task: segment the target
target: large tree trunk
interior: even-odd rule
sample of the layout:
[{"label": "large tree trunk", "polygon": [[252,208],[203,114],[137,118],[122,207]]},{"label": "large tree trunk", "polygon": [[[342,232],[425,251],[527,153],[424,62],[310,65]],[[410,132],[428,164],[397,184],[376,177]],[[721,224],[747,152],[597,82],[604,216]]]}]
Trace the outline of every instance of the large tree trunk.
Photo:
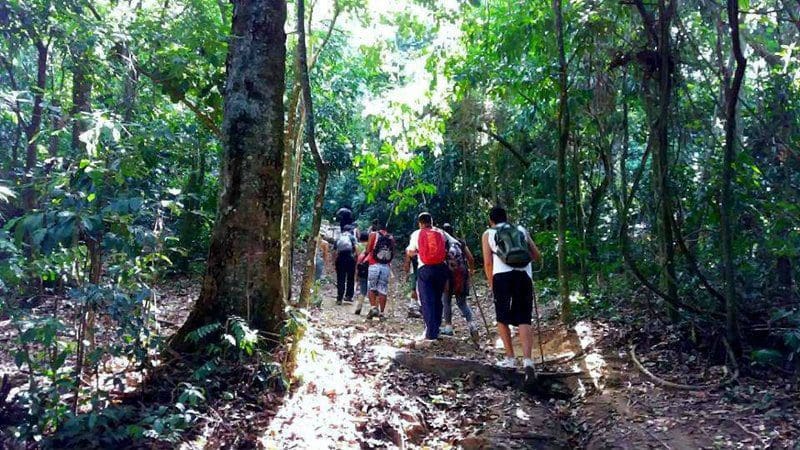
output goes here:
[{"label": "large tree trunk", "polygon": [[558,229],[557,238],[559,290],[562,304],[561,309],[563,322],[570,322],[572,318],[571,306],[569,302],[569,292],[568,271],[566,263],[566,250],[565,246],[566,228],[566,151],[569,133],[569,121],[567,71],[567,66],[564,46],[562,4],[562,0],[553,0],[553,7],[555,15],[555,24],[557,39],[559,67],[559,87],[560,91],[558,117],[557,185],[558,219]]},{"label": "large tree trunk", "polygon": [[726,317],[726,336],[733,350],[737,354],[741,352],[738,324],[737,301],[735,286],[735,263],[733,254],[732,235],[733,196],[732,192],[733,174],[733,164],[736,157],[735,147],[736,133],[736,121],[738,98],[745,74],[746,60],[743,56],[739,32],[739,8],[737,0],[727,0],[727,11],[733,52],[736,65],[733,80],[725,85],[726,108],[724,157],[722,175],[722,190],[720,200],[720,224],[723,273],[725,281]]},{"label": "large tree trunk", "polygon": [[304,0],[297,0],[297,22],[299,67],[303,101],[305,112],[306,138],[312,153],[318,174],[318,182],[314,205],[312,225],[309,239],[299,300],[308,304],[314,277],[314,265],[317,247],[317,237],[321,225],[322,209],[328,175],[328,166],[318,149],[315,134],[315,124],[306,50],[304,22]]},{"label": "large tree trunk", "polygon": [[172,346],[181,350],[191,350],[185,338],[188,333],[208,323],[221,322],[231,315],[241,316],[255,329],[274,332],[279,330],[284,320],[284,306],[279,265],[280,260],[284,107],[283,102],[286,54],[284,24],[286,16],[286,3],[282,0],[234,0],[232,32],[228,55],[222,129],[223,161],[217,218],[211,241],[206,272],[200,296],[187,320],[172,340]]}]

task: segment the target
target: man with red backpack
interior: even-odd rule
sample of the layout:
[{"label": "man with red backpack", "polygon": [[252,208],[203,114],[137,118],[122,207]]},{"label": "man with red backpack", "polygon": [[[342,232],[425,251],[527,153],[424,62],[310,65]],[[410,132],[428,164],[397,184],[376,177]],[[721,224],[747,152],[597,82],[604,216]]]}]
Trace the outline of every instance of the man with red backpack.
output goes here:
[{"label": "man with red backpack", "polygon": [[447,247],[454,239],[438,228],[433,227],[433,220],[431,214],[426,211],[418,215],[418,229],[411,234],[409,244],[406,250],[409,257],[418,256],[417,283],[417,290],[423,317],[426,326],[425,335],[425,341],[430,342],[439,338],[443,310],[442,297],[449,276],[449,271],[446,264]]},{"label": "man with red backpack", "polygon": [[371,308],[367,316],[367,320],[377,317],[383,319],[383,315],[387,302],[388,286],[390,273],[390,269],[389,265],[394,255],[395,241],[392,235],[388,233],[386,224],[383,222],[379,226],[379,230],[371,232],[369,238],[367,245],[367,260],[369,265],[367,281]]}]

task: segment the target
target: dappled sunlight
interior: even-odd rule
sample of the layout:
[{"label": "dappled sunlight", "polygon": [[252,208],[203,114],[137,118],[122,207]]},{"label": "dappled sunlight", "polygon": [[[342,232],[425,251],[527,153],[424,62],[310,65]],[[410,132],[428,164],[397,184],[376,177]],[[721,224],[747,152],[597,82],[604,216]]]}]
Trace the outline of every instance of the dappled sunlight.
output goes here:
[{"label": "dappled sunlight", "polygon": [[261,444],[268,448],[286,448],[287,443],[302,441],[304,448],[351,448],[357,444],[359,437],[356,426],[358,420],[351,413],[351,403],[358,399],[363,400],[373,400],[377,394],[372,386],[352,372],[351,367],[337,353],[325,349],[319,337],[309,333],[301,340],[295,373],[298,385],[287,401],[283,404],[261,440]]},{"label": "dappled sunlight", "polygon": [[576,363],[574,369],[584,370],[586,374],[590,377],[595,388],[602,390],[603,386],[602,379],[605,374],[606,363],[599,349],[595,345],[599,337],[595,325],[587,321],[579,321],[573,328],[577,336],[579,343],[581,352],[585,354],[582,364],[584,367],[580,368]]}]

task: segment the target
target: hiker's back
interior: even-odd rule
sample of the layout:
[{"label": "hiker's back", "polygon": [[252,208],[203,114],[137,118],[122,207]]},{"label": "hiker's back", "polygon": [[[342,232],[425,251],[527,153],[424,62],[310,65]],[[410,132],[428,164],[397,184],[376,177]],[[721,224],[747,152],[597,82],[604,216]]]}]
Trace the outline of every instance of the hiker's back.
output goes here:
[{"label": "hiker's back", "polygon": [[508,272],[513,270],[524,271],[531,275],[531,265],[532,257],[528,243],[528,235],[526,229],[520,226],[515,226],[508,223],[501,223],[485,231],[488,236],[489,244],[493,254],[493,273],[501,273]]}]

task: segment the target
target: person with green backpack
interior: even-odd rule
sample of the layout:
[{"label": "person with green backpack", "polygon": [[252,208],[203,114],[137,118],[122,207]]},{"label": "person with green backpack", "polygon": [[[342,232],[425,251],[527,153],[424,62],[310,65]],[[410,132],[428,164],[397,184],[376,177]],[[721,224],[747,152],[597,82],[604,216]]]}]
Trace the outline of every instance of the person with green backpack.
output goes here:
[{"label": "person with green backpack", "polygon": [[523,352],[523,367],[527,370],[533,370],[532,350],[533,338],[531,326],[533,305],[533,290],[531,261],[540,261],[541,257],[538,249],[525,228],[508,223],[507,213],[502,207],[493,207],[489,213],[489,227],[482,235],[482,246],[484,269],[494,300],[498,331],[505,350],[505,358],[497,364],[505,368],[516,368],[516,362],[511,337],[510,326],[517,326]]}]

